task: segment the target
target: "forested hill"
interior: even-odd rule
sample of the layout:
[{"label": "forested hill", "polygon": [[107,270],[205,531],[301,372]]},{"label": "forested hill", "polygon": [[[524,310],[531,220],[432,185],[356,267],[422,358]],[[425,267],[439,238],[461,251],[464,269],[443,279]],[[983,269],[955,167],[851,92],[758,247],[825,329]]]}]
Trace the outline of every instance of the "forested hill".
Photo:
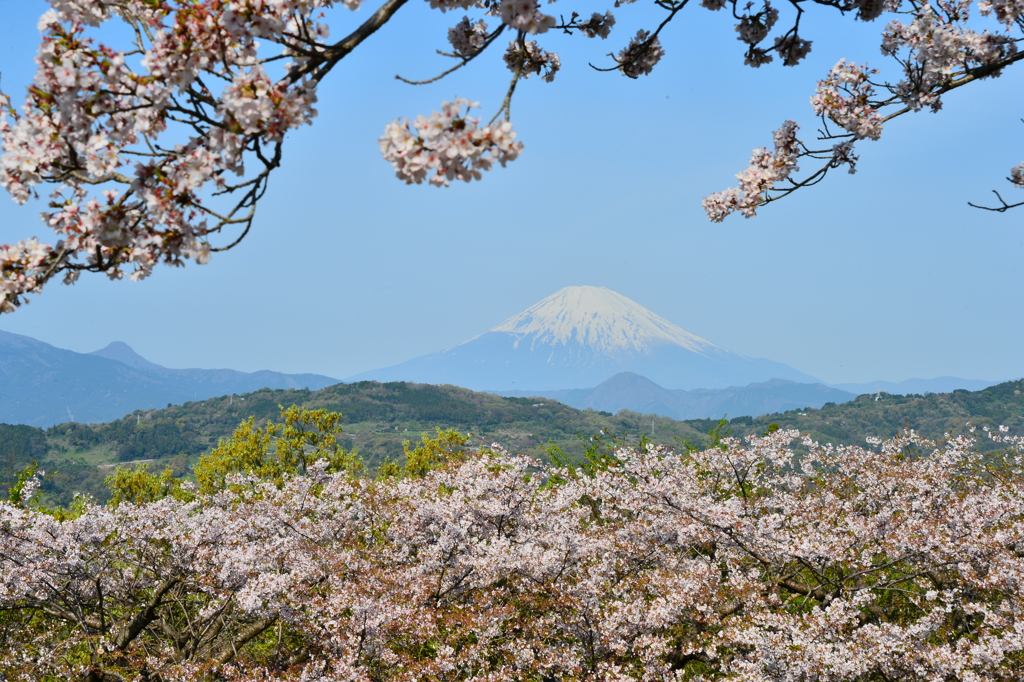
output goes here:
[{"label": "forested hill", "polygon": [[438,426],[473,434],[475,442],[497,442],[515,451],[544,457],[544,445],[555,444],[568,454],[583,453],[580,438],[601,433],[604,429],[634,441],[653,430],[658,441],[672,443],[678,439],[697,439],[701,435],[686,423],[627,412],[611,413],[578,410],[544,398],[507,398],[452,386],[366,382],[334,385],[318,391],[265,389],[248,394],[227,396],[149,411],[139,410],[112,423],[89,425],[69,422],[44,430],[26,426],[0,425],[0,475],[0,486],[9,484],[12,474],[34,458],[47,470],[58,470],[44,486],[65,503],[76,489],[104,499],[103,479],[117,463],[151,460],[154,468],[170,465],[177,473],[186,474],[188,465],[234,431],[240,422],[253,415],[258,423],[279,419],[280,406],[297,405],[340,412],[344,416],[341,443],[347,448],[356,448],[370,466],[401,455],[403,440],[418,441],[422,433],[433,433]]},{"label": "forested hill", "polygon": [[[979,434],[985,425],[994,430],[1001,425],[1008,427],[1012,435],[1024,435],[1024,379],[995,385],[980,391],[957,390],[952,392],[920,395],[892,395],[885,393],[860,395],[855,400],[841,404],[826,403],[821,409],[792,410],[781,414],[738,418],[732,421],[733,431],[738,434],[762,432],[774,421],[781,427],[796,429],[822,443],[847,444],[863,444],[866,437],[890,438],[908,427],[929,438],[938,439],[947,433],[962,434],[974,426]],[[982,450],[992,446],[980,443]]]},{"label": "forested hill", "polygon": [[[187,475],[189,465],[251,415],[260,423],[279,418],[279,406],[298,405],[341,412],[344,418],[343,446],[357,449],[370,465],[401,455],[403,439],[413,441],[441,426],[473,434],[477,442],[497,442],[514,451],[544,456],[544,447],[554,443],[569,455],[583,452],[580,438],[600,434],[604,429],[633,443],[642,435],[669,445],[687,439],[697,442],[715,424],[715,420],[675,421],[669,418],[624,411],[615,414],[578,410],[549,399],[502,397],[455,387],[369,381],[332,386],[318,391],[264,389],[250,394],[226,396],[157,410],[139,411],[107,424],[61,424],[45,430],[23,425],[0,425],[0,486],[8,486],[14,473],[35,458],[51,475],[44,487],[55,501],[66,503],[74,491],[87,492],[102,500],[105,496],[104,478],[118,462],[148,461],[154,469],[170,465],[177,475]],[[862,444],[867,436],[890,437],[909,427],[928,437],[939,438],[946,432],[963,433],[971,425],[976,427],[1006,425],[1015,434],[1024,436],[1024,381],[996,385],[981,391],[902,396],[885,394],[863,395],[851,402],[757,417],[737,417],[728,425],[735,436],[763,432],[773,423],[807,433],[820,442]]]}]

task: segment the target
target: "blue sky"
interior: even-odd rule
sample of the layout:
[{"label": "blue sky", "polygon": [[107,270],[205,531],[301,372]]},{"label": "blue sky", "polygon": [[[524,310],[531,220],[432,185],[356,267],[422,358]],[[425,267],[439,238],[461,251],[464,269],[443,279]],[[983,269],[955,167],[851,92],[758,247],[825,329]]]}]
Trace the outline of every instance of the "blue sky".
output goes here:
[{"label": "blue sky", "polygon": [[[237,248],[200,267],[162,268],[141,284],[85,275],[75,287],[52,285],[29,305],[0,319],[0,328],[84,353],[120,339],[163,366],[316,372],[340,378],[459,344],[568,284],[611,288],[699,336],[744,355],[778,360],[831,383],[948,375],[1001,381],[1024,375],[1022,257],[1024,253],[1024,210],[999,215],[969,208],[966,201],[987,202],[993,189],[1020,195],[1002,179],[1024,158],[1023,67],[948,95],[941,113],[904,116],[889,123],[880,141],[861,143],[860,173],[839,175],[764,209],[757,219],[708,223],[699,204],[704,195],[731,186],[753,148],[771,143],[771,130],[793,117],[807,135],[817,128],[808,100],[817,80],[841,57],[890,69],[877,50],[881,24],[863,24],[813,7],[802,27],[815,46],[800,67],[745,68],[729,16],[689,7],[663,35],[667,55],[650,76],[635,81],[589,68],[658,16],[638,4],[614,10],[619,22],[608,41],[540,35],[541,45],[562,55],[563,68],[552,85],[533,78],[520,84],[511,112],[525,152],[519,160],[469,185],[443,189],[402,185],[379,155],[376,140],[391,119],[428,112],[455,95],[480,101],[486,119],[498,108],[509,78],[497,49],[443,82],[414,88],[392,76],[429,77],[447,66],[433,50],[446,47],[445,31],[462,13],[443,15],[415,0],[389,25],[338,66],[323,85],[315,124],[292,134],[250,236]],[[2,88],[18,101],[32,74],[40,0],[0,0]],[[18,207],[6,197],[0,203],[0,244],[45,233],[36,206]],[[340,38],[371,8],[334,12],[333,35]],[[548,11],[569,12],[579,7],[560,2]]]}]

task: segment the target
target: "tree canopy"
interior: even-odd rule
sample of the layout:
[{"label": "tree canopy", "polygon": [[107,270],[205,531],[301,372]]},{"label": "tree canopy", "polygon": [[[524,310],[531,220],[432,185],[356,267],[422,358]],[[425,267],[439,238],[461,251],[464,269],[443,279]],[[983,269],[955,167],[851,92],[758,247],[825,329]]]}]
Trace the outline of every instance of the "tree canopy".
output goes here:
[{"label": "tree canopy", "polygon": [[1019,680],[1023,672],[1024,491],[1019,439],[988,432],[1006,451],[979,454],[968,436],[935,444],[910,434],[860,447],[822,447],[806,441],[801,455],[788,448],[798,433],[775,428],[745,441],[717,436],[704,448],[668,449],[647,445],[594,452],[583,463],[552,466],[493,447],[474,452],[450,431],[425,440],[375,480],[356,476],[349,456],[336,461],[328,414],[296,413],[295,421],[325,426],[304,467],[243,427],[215,456],[221,483],[197,488],[144,473],[121,472],[114,501],[103,507],[81,499],[73,509],[53,512],[31,506],[36,479],[22,480],[10,501],[0,501],[0,671],[5,680],[155,681],[230,680],[653,680],[838,681]]}]

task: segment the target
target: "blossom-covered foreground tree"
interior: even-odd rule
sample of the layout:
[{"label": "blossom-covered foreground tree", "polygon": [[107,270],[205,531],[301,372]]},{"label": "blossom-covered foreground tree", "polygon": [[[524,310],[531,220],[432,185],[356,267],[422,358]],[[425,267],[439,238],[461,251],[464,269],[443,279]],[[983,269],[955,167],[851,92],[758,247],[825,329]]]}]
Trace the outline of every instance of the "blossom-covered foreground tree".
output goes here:
[{"label": "blossom-covered foreground tree", "polygon": [[[271,172],[280,165],[285,132],[313,121],[318,83],[342,60],[387,23],[408,0],[385,0],[341,40],[328,41],[327,11],[360,10],[363,0],[49,0],[52,7],[38,22],[42,37],[36,77],[22,108],[0,94],[0,181],[17,202],[25,202],[45,184],[53,188],[45,221],[58,237],[53,246],[33,238],[0,247],[0,312],[10,312],[54,276],[72,283],[83,270],[145,278],[157,263],[207,262],[211,252],[229,249],[247,234]],[[1024,0],[811,0],[815,4],[870,22],[888,13],[881,49],[900,67],[895,80],[885,80],[869,67],[841,60],[818,85],[811,102],[823,121],[822,145],[807,145],[797,137],[797,124],[787,120],[775,134],[774,149],[757,149],[738,186],[703,200],[710,220],[719,221],[734,210],[751,217],[763,203],[821,180],[830,169],[856,167],[855,142],[880,138],[885,121],[911,111],[940,109],[945,93],[995,75],[1024,57],[1018,48],[1024,29]],[[551,83],[562,64],[558,55],[526,37],[541,34],[608,38],[616,21],[611,11],[566,7],[557,17],[537,0],[428,0],[438,11],[470,11],[447,32],[455,71],[507,36],[504,63],[512,74],[507,96],[490,122],[469,114],[476,104],[460,98],[443,104],[438,112],[388,124],[380,140],[381,152],[404,182],[438,184],[479,179],[484,171],[514,160],[523,149],[509,120],[511,98],[519,80],[535,75]],[[748,65],[759,67],[775,60],[794,66],[809,53],[812,42],[799,31],[806,2],[791,0],[786,23],[772,1],[701,0],[703,9],[731,11]],[[609,60],[607,69],[634,78],[651,73],[663,54],[662,34],[690,0],[653,0],[665,16],[658,25],[639,32]],[[107,21],[126,24],[134,38],[129,45],[112,46],[100,41],[99,27]],[[1010,183],[1024,188],[1023,164],[1010,171]],[[800,162],[816,164],[808,174],[798,176]]]},{"label": "blossom-covered foreground tree", "polygon": [[327,460],[273,481],[242,473],[228,476],[221,491],[206,493],[180,486],[163,499],[104,507],[87,504],[63,518],[23,508],[32,486],[0,509],[0,676],[9,680],[702,680],[797,681],[1019,680],[1024,673],[1024,467],[1020,454],[978,454],[966,437],[936,447],[909,435],[866,448],[801,445],[802,455],[788,449],[796,432],[778,432],[742,443],[727,438],[708,450],[622,449],[581,469],[552,467],[493,448],[480,453],[423,446],[403,472],[394,465],[376,482],[332,470]]}]

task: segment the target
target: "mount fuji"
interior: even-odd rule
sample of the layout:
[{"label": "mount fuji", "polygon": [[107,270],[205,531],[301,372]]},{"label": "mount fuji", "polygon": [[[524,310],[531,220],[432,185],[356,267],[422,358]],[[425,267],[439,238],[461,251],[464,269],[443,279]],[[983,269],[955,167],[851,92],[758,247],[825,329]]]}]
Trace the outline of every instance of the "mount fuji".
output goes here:
[{"label": "mount fuji", "polygon": [[358,374],[345,380],[404,381],[435,384],[452,384],[476,390],[499,391],[575,389],[592,387],[623,371],[637,373],[664,387],[676,389],[717,388],[745,385],[777,378],[803,383],[820,383],[818,379],[778,362],[741,356],[682,329],[626,297],[603,287],[568,286],[493,328],[457,346],[388,367]]}]

